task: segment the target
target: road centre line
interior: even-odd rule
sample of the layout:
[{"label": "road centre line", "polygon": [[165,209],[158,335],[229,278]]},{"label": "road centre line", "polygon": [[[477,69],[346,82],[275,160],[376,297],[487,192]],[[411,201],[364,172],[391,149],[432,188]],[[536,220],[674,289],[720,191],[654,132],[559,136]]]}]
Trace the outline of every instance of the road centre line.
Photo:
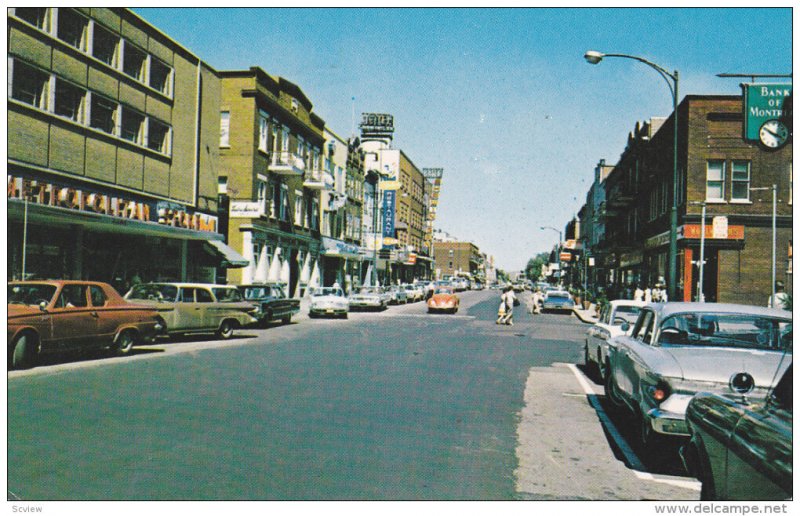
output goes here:
[{"label": "road centre line", "polygon": [[597,400],[597,395],[587,381],[584,374],[577,368],[575,364],[565,364],[573,373],[586,394],[590,403],[595,410],[602,423],[623,454],[634,474],[637,478],[697,491],[701,491],[701,484],[697,481],[670,479],[671,478],[659,478],[650,473],[646,472],[644,466],[625,440]]}]

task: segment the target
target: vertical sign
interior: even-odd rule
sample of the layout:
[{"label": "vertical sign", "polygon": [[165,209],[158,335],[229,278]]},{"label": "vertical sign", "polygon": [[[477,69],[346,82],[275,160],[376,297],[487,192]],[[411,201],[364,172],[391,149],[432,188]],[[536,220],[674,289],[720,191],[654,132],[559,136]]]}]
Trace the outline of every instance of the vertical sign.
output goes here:
[{"label": "vertical sign", "polygon": [[[384,239],[394,239],[395,233],[395,202],[396,190],[384,190],[383,207],[383,235]],[[383,248],[393,248],[393,245],[384,245]]]}]

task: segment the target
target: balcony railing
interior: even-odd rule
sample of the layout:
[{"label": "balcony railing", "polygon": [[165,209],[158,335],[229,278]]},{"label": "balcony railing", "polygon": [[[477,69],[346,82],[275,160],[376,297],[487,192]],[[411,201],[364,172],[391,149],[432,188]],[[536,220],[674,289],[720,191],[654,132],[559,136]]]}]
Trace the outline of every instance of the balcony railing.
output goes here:
[{"label": "balcony railing", "polygon": [[295,176],[303,176],[305,173],[305,163],[302,159],[290,152],[273,152],[269,167],[269,171],[277,174]]},{"label": "balcony railing", "polygon": [[310,189],[323,190],[329,190],[333,188],[334,181],[332,176],[327,172],[317,169],[319,170],[308,171],[305,175],[303,186]]}]

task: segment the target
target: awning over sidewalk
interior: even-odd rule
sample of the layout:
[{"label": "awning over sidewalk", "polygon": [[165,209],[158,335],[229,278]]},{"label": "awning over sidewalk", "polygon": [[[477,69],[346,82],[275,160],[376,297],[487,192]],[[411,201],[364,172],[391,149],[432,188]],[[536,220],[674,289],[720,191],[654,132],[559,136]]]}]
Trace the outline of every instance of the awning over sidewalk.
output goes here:
[{"label": "awning over sidewalk", "polygon": [[212,251],[222,259],[221,267],[234,268],[239,268],[248,266],[251,262],[245,258],[233,249],[223,242],[219,240],[206,240],[205,244],[208,244]]}]

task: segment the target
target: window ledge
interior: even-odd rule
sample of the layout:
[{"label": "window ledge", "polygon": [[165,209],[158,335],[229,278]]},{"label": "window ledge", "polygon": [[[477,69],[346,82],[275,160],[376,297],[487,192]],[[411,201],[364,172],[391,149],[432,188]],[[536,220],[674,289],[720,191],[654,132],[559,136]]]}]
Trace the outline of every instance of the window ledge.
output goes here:
[{"label": "window ledge", "polygon": [[707,204],[725,204],[729,203],[725,200],[723,199],[706,199],[704,202]]},{"label": "window ledge", "polygon": [[750,205],[754,203],[752,202],[754,201],[741,199],[742,200],[735,199],[731,199],[730,202],[731,204],[735,204]]}]

